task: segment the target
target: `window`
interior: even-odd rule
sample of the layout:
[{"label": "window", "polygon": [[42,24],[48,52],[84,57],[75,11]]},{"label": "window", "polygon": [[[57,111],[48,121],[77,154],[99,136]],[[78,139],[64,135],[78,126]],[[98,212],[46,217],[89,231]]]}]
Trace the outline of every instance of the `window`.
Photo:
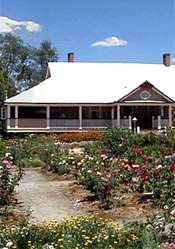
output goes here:
[{"label": "window", "polygon": [[1,109],[1,120],[7,119],[6,118],[6,109],[7,108],[3,107]]},{"label": "window", "polygon": [[145,90],[140,93],[140,97],[142,100],[146,100],[150,98],[151,96],[150,92],[149,92],[146,90]]},{"label": "window", "polygon": [[18,109],[18,117],[22,119],[46,119],[46,107],[28,107],[30,106],[23,107],[25,106],[21,107],[21,105]]},{"label": "window", "polygon": [[51,107],[50,110],[50,119],[79,119],[79,108],[77,107]]}]

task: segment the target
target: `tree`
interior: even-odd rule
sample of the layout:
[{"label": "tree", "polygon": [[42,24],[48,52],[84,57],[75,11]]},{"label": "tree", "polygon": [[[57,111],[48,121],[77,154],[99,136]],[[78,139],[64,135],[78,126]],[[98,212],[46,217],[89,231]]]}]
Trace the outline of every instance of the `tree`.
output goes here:
[{"label": "tree", "polygon": [[17,90],[19,91],[27,89],[39,83],[44,80],[46,75],[47,65],[49,61],[57,61],[58,57],[56,49],[52,47],[51,42],[49,41],[43,41],[39,48],[34,48],[29,45],[24,45],[23,41],[20,37],[10,34],[0,35],[0,36],[0,60],[3,68],[3,72],[7,77],[11,85],[15,85]]},{"label": "tree", "polygon": [[0,35],[0,57],[2,65],[4,69],[4,72],[7,76],[9,80],[15,84],[17,89],[20,91],[26,88],[30,85],[30,63],[29,63],[31,59],[30,51],[30,47],[24,45],[22,39],[19,37],[9,34],[5,34],[7,35]]},{"label": "tree", "polygon": [[14,82],[13,82],[10,80],[8,78],[7,74],[6,74],[4,69],[2,65],[2,63],[0,63],[0,101],[2,101],[6,99],[6,97],[10,97],[16,94],[16,88]]},{"label": "tree", "polygon": [[34,56],[33,58],[35,62],[35,68],[37,72],[36,77],[35,75],[36,79],[34,79],[38,82],[40,82],[44,80],[46,75],[47,70],[48,62],[54,62],[58,61],[58,54],[56,50],[56,48],[52,47],[51,42],[47,40],[43,40],[45,41],[41,42],[40,47],[33,50],[33,54]]}]

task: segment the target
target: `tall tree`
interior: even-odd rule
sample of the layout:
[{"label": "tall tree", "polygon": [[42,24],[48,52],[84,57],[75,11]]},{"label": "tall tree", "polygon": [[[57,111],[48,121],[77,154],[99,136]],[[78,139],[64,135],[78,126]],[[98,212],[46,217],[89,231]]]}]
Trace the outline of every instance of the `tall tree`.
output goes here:
[{"label": "tall tree", "polygon": [[10,81],[14,82],[19,92],[20,91],[24,89],[27,88],[30,83],[30,63],[29,63],[31,59],[30,51],[30,47],[24,45],[22,39],[19,37],[10,34],[6,34],[4,35],[0,35],[0,59],[2,64],[5,71],[5,73]]},{"label": "tall tree", "polygon": [[42,81],[45,79],[48,63],[49,62],[54,62],[58,61],[58,54],[56,48],[52,47],[51,41],[45,40],[42,42],[41,43],[39,48],[35,48],[33,51],[34,58],[36,65],[35,65],[37,69],[37,77],[38,77],[37,81],[41,82]]},{"label": "tall tree", "polygon": [[16,88],[14,82],[13,82],[8,78],[7,74],[6,74],[4,69],[2,63],[0,63],[0,101],[2,101],[6,99],[6,97],[10,97],[16,94]]},{"label": "tall tree", "polygon": [[45,79],[46,69],[47,71],[47,65],[49,61],[58,61],[58,55],[56,49],[52,46],[50,41],[43,41],[39,48],[34,48],[29,45],[25,45],[23,41],[20,37],[15,36],[11,34],[7,34],[3,35],[1,33],[0,38],[0,60],[2,64],[3,71],[7,76],[10,82],[15,85],[18,91],[24,90],[29,88],[39,83]]}]

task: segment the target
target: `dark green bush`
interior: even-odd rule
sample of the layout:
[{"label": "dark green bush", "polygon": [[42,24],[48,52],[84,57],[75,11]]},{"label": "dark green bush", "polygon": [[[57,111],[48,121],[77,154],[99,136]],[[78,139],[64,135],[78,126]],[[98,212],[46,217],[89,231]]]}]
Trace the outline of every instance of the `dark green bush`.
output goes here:
[{"label": "dark green bush", "polygon": [[124,153],[128,148],[128,146],[130,146],[133,137],[133,133],[131,131],[123,129],[107,129],[104,133],[102,138],[102,142],[103,146],[107,148],[110,154],[113,155],[118,156]]}]

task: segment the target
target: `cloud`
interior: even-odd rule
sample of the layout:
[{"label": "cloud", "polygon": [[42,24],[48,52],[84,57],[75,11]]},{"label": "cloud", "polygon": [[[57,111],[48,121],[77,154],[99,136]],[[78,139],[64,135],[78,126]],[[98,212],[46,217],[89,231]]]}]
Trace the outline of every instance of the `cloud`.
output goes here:
[{"label": "cloud", "polygon": [[14,20],[4,16],[0,16],[0,33],[5,33],[12,32],[16,30],[26,29],[27,31],[32,32],[37,32],[41,31],[42,27],[41,25],[32,21],[20,21]]},{"label": "cloud", "polygon": [[104,40],[98,41],[90,45],[93,47],[101,46],[104,47],[119,46],[125,46],[129,43],[127,41],[120,39],[117,37],[114,36],[106,38]]}]

